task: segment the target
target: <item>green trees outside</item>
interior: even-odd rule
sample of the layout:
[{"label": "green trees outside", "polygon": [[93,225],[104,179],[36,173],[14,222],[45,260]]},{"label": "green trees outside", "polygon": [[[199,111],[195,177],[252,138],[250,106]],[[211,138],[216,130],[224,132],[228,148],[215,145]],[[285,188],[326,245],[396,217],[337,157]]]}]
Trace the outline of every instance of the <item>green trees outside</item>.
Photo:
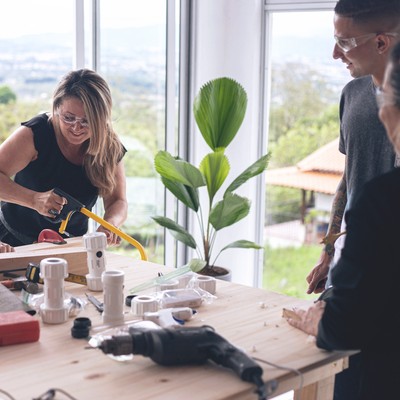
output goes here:
[{"label": "green trees outside", "polygon": [[[329,83],[320,73],[304,65],[288,63],[280,67],[275,67],[273,77],[270,115],[269,150],[272,154],[269,169],[294,166],[301,160],[322,146],[339,136],[339,127],[338,94],[334,92]],[[269,186],[267,181],[267,197],[266,209],[267,223],[278,223],[298,219],[300,215],[301,192],[297,189]]]},{"label": "green trees outside", "polygon": [[329,83],[320,73],[303,64],[288,63],[281,66],[275,66],[274,68],[271,92],[271,102],[269,128],[269,149],[272,154],[270,168],[274,168],[294,165],[303,158],[339,135],[338,95],[334,92]]},{"label": "green trees outside", "polygon": [[9,86],[3,85],[4,86],[0,86],[0,104],[7,104],[15,101],[17,97],[15,93],[13,92]]},{"label": "green trees outside", "polygon": [[29,102],[21,101],[15,101],[7,103],[0,103],[0,143],[4,141],[12,132],[20,126],[21,122],[26,121],[36,114],[43,111],[48,111],[49,107],[48,103],[43,101]]},{"label": "green trees outside", "polygon": [[319,296],[314,294],[310,295],[306,293],[308,286],[305,278],[308,274],[320,255],[321,249],[319,245],[296,247],[288,247],[272,248],[268,246],[265,247],[265,255],[266,263],[268,267],[264,268],[263,277],[263,287],[269,290],[304,299],[310,300],[314,300]]},{"label": "green trees outside", "polygon": [[[329,83],[321,74],[302,64],[289,63],[274,66],[269,131],[269,149],[272,154],[269,168],[274,168],[293,165],[318,148],[337,137],[339,132],[338,111],[338,97],[330,87]],[[113,88],[114,106],[113,115],[115,128],[121,137],[128,151],[125,161],[128,176],[138,176],[143,177],[156,176],[153,165],[154,154],[165,146],[158,133],[164,131],[165,116],[163,110],[157,109],[149,95],[145,93],[131,95],[117,86]],[[20,101],[9,86],[0,86],[0,141],[4,139],[25,120],[42,111],[50,111],[50,100]]]}]

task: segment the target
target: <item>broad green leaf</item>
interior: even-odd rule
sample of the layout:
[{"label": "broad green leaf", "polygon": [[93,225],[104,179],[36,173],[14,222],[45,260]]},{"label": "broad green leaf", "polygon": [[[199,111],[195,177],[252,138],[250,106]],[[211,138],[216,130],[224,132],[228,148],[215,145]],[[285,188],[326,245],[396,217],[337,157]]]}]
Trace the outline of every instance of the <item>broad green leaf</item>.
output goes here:
[{"label": "broad green leaf", "polygon": [[210,200],[209,201],[211,205],[215,195],[221,186],[224,182],[229,172],[230,168],[229,162],[222,149],[205,156],[201,162],[199,168],[205,178]]},{"label": "broad green leaf", "polygon": [[194,249],[196,249],[197,245],[195,240],[191,234],[188,231],[171,219],[166,217],[160,216],[151,217],[155,222],[164,227],[167,228],[174,238],[177,240]]},{"label": "broad green leaf", "polygon": [[196,122],[204,139],[213,151],[220,147],[226,148],[236,135],[243,121],[247,106],[247,94],[243,87],[237,82],[230,78],[223,77],[209,81],[201,88],[194,101],[193,110]]},{"label": "broad green leaf", "polygon": [[215,229],[217,231],[223,228],[231,225],[237,222],[247,216],[249,212],[250,208],[250,200],[232,193],[227,193],[223,200],[217,203],[212,209],[209,216],[209,220],[211,224]]},{"label": "broad green leaf", "polygon": [[268,165],[270,158],[270,153],[263,156],[249,167],[236,178],[229,186],[226,190],[225,195],[229,192],[233,192],[240,186],[244,183],[251,178],[260,174],[265,171]]},{"label": "broad green leaf", "polygon": [[254,242],[246,240],[239,240],[234,242],[233,242],[221,249],[221,252],[227,249],[232,248],[236,248],[251,249],[249,248],[256,249],[262,249],[263,247],[259,245]]},{"label": "broad green leaf", "polygon": [[176,181],[185,185],[193,188],[197,188],[205,185],[204,178],[201,173],[196,167],[189,163],[185,161],[175,158],[165,151],[159,151],[155,157],[155,168],[158,173],[163,177],[173,181]]},{"label": "broad green leaf", "polygon": [[166,178],[162,177],[162,181],[166,188],[172,192],[181,202],[191,209],[197,212],[199,208],[199,201],[198,190],[189,186],[185,186],[184,184],[170,180]]},{"label": "broad green leaf", "polygon": [[189,264],[188,264],[192,272],[198,272],[202,270],[206,265],[207,264],[205,260],[195,259],[191,259],[193,260],[190,260]]}]

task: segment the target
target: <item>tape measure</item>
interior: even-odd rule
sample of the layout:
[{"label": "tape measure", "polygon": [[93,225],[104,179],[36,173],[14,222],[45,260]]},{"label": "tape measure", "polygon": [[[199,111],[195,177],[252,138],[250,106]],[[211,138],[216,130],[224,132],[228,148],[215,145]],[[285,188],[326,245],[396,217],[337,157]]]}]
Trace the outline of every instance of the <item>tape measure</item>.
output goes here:
[{"label": "tape measure", "polygon": [[[25,277],[26,276],[27,280],[31,282],[43,284],[43,280],[40,276],[40,268],[39,264],[33,263],[29,263],[27,268]],[[69,273],[67,277],[66,276],[65,281],[71,282],[83,285],[87,285],[87,281],[85,276]]]}]

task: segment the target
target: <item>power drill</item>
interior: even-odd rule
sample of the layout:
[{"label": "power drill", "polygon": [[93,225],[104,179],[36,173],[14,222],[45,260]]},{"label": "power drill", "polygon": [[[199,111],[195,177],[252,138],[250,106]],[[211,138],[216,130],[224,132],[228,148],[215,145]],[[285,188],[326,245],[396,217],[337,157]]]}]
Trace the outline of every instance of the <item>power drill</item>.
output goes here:
[{"label": "power drill", "polygon": [[[151,330],[134,327],[129,327],[129,335],[112,336],[112,338],[103,340],[99,346],[103,353],[117,355],[139,354],[150,358],[155,362],[163,366],[174,365],[201,364],[210,359],[217,364],[233,370],[242,380],[256,384],[259,399],[266,399],[266,388],[262,378],[263,370],[256,362],[215,332],[213,328],[209,326],[200,327],[183,327],[156,329]],[[276,381],[269,381],[269,387],[274,390],[277,385]]]}]

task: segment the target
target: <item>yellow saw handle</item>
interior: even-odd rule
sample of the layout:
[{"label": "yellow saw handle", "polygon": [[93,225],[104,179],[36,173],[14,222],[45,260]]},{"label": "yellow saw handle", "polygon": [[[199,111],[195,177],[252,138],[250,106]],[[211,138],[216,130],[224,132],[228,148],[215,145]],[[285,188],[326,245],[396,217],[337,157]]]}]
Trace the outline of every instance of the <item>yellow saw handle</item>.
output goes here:
[{"label": "yellow saw handle", "polygon": [[54,192],[59,195],[66,198],[68,202],[63,208],[63,209],[56,219],[51,220],[49,221],[56,222],[61,222],[59,229],[59,233],[64,234],[69,220],[74,212],[78,211],[90,218],[94,220],[107,229],[128,242],[138,249],[142,260],[148,261],[146,253],[143,247],[140,243],[130,236],[126,234],[116,227],[85,208],[83,204],[78,201],[71,196],[61,190],[55,187]]},{"label": "yellow saw handle", "polygon": [[[130,236],[98,216],[87,209],[83,207],[80,210],[81,213],[94,220],[107,229],[123,239],[124,239],[137,248],[141,256],[141,260],[147,261],[147,256],[145,251],[142,245],[136,240]],[[60,228],[61,230],[61,225]]]}]

